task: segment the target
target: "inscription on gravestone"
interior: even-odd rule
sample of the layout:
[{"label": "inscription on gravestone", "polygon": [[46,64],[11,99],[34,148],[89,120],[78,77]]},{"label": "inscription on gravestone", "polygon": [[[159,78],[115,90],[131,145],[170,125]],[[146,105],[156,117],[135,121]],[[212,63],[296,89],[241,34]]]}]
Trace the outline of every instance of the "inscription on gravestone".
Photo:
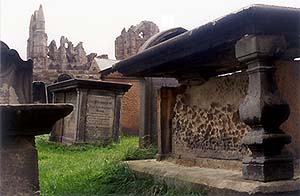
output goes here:
[{"label": "inscription on gravestone", "polygon": [[112,134],[113,123],[114,115],[114,97],[103,96],[97,95],[89,95],[88,99],[87,114],[86,121],[87,119],[87,133],[88,137],[104,137],[111,136]]}]

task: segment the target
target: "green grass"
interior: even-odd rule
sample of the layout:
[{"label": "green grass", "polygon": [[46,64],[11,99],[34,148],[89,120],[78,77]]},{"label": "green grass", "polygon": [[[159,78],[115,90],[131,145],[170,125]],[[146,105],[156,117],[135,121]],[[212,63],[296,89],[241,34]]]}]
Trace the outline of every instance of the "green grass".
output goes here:
[{"label": "green grass", "polygon": [[156,148],[152,147],[147,149],[138,149],[138,137],[123,137],[120,143],[115,143],[108,145],[78,145],[68,146],[56,143],[48,142],[48,136],[44,135],[36,138],[36,142],[39,153],[39,170],[41,195],[48,196],[65,196],[116,195],[193,195],[202,195],[202,192],[182,190],[178,190],[167,187],[165,183],[158,183],[149,177],[138,180],[131,170],[121,161],[128,160],[153,158],[156,153]]}]

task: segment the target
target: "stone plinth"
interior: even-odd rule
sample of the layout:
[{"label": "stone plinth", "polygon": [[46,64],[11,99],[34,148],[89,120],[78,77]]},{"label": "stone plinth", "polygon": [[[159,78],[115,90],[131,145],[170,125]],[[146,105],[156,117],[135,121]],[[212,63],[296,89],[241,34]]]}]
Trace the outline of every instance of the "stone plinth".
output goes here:
[{"label": "stone plinth", "polygon": [[72,103],[75,107],[72,113],[61,121],[57,123],[51,134],[50,140],[65,143],[106,143],[112,141],[118,141],[119,135],[119,122],[120,116],[121,96],[132,86],[124,83],[118,83],[88,80],[73,79],[57,83],[48,86],[48,91],[53,94],[53,101],[56,103]]}]

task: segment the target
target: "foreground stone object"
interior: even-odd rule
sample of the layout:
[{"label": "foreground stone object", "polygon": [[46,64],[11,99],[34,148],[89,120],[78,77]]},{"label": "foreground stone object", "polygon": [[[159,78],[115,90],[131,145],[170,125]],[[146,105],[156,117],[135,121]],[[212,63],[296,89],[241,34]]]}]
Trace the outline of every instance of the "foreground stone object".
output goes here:
[{"label": "foreground stone object", "polygon": [[35,147],[35,136],[42,134],[49,133],[52,127],[57,120],[67,115],[73,110],[73,106],[68,104],[54,105],[43,104],[39,105],[32,104],[31,88],[32,86],[32,70],[33,68],[31,60],[23,61],[15,50],[10,50],[6,43],[0,42],[1,51],[0,78],[0,85],[1,89],[0,94],[1,98],[0,107],[0,189],[0,195],[10,196],[21,195],[39,195],[38,164],[37,151]]},{"label": "foreground stone object", "polygon": [[38,160],[37,151],[35,147],[35,138],[34,136],[51,132],[52,127],[57,120],[69,114],[73,109],[73,105],[61,104],[40,104],[42,105],[26,104],[6,105],[0,104],[0,115],[1,145],[0,153],[1,159],[0,158],[1,188],[0,195],[39,195],[38,166]]},{"label": "foreground stone object", "polygon": [[73,112],[67,117],[57,123],[51,134],[50,140],[66,143],[108,143],[112,141],[118,141],[119,137],[119,125],[121,101],[122,95],[132,86],[129,84],[91,80],[71,79],[70,80],[62,81],[48,86],[48,91],[53,94],[53,99],[54,103],[72,103],[75,107]]},{"label": "foreground stone object", "polygon": [[243,159],[243,176],[247,179],[262,181],[269,181],[285,179],[289,179],[293,177],[293,159],[291,155],[282,154],[281,151],[285,144],[291,143],[291,137],[283,132],[279,127],[283,122],[287,120],[290,113],[289,105],[284,101],[280,97],[274,77],[274,69],[273,62],[275,57],[285,52],[286,45],[284,37],[276,36],[246,36],[236,43],[236,55],[239,61],[240,61],[248,66],[249,84],[248,93],[244,101],[241,105],[239,110],[241,119],[253,129],[243,138],[242,142],[249,147],[252,153],[251,155]]}]

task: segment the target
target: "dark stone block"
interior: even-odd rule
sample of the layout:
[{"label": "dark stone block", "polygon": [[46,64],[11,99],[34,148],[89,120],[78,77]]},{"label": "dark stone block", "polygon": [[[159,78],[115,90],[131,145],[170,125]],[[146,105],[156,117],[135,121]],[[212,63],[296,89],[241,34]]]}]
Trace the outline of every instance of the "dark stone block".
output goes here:
[{"label": "dark stone block", "polygon": [[282,180],[289,179],[293,178],[293,161],[292,157],[286,156],[279,156],[275,157],[268,158],[264,157],[255,157],[257,158],[248,157],[243,160],[243,165],[242,170],[243,176],[247,179],[261,181],[265,182],[269,181]]},{"label": "dark stone block", "polygon": [[47,103],[47,94],[45,86],[45,83],[40,81],[34,81],[32,85],[33,97],[33,102],[36,103],[36,102],[39,103]]}]

